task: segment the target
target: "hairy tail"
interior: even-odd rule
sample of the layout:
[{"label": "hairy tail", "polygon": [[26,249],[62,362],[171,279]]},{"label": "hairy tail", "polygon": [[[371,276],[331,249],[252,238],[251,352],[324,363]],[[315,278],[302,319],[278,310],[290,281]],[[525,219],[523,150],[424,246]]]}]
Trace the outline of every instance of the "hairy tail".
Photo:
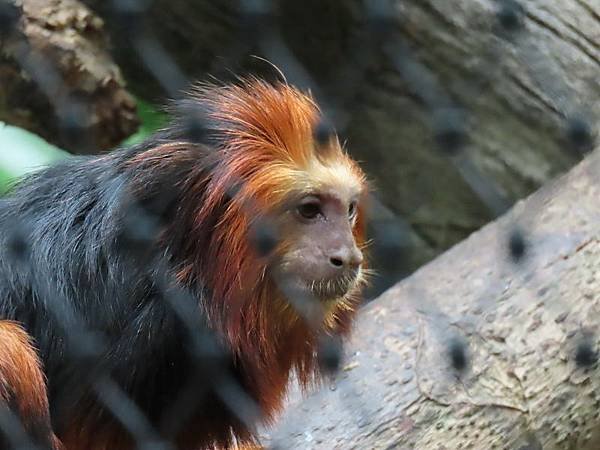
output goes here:
[{"label": "hairy tail", "polygon": [[0,448],[11,448],[16,445],[22,445],[25,439],[45,449],[63,450],[63,446],[54,434],[51,426],[47,393],[45,379],[37,353],[32,344],[30,337],[22,327],[13,321],[0,320],[0,415],[3,416],[0,431]]}]

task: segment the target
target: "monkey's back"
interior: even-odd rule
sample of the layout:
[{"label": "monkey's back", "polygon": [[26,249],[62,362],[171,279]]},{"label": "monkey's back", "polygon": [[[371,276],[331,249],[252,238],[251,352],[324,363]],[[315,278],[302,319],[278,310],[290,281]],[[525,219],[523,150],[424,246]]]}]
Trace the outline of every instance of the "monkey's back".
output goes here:
[{"label": "monkey's back", "polygon": [[[124,229],[123,199],[130,182],[130,175],[121,169],[121,162],[138,152],[141,148],[120,151],[106,158],[75,158],[36,173],[20,183],[10,195],[0,201],[0,319],[18,321],[34,339],[48,379],[48,390],[53,423],[58,434],[70,434],[73,420],[91,427],[94,446],[86,442],[86,448],[128,449],[131,443],[90,387],[97,376],[109,375],[141,410],[153,425],[162,429],[163,434],[177,436],[191,448],[215,438],[225,442],[231,439],[230,425],[238,422],[210,390],[197,389],[214,381],[201,378],[210,371],[203,371],[190,357],[189,336],[180,320],[159,293],[154,277],[152,261],[139,259],[152,258],[164,250],[157,248],[139,257],[121,248]],[[189,388],[191,376],[197,391],[197,406],[173,423],[178,413],[176,404],[185,388]],[[180,428],[185,428],[186,418],[194,423],[192,435],[181,435]],[[198,317],[202,314],[199,300],[196,304]],[[77,390],[85,385],[83,393]]]}]

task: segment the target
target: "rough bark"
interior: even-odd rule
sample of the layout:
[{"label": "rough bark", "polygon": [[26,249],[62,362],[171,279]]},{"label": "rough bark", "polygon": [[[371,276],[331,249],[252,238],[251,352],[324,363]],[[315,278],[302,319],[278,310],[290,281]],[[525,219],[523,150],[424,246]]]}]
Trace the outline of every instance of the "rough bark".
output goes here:
[{"label": "rough bark", "polygon": [[[600,150],[595,152],[565,176],[520,203],[499,220],[488,225],[381,296],[362,311],[341,372],[327,387],[303,401],[296,394],[290,402],[284,419],[274,428],[273,442],[282,448],[315,449],[416,449],[420,450],[495,449],[594,450],[600,448],[600,379],[598,375],[597,354],[600,337],[600,238],[600,217],[598,207],[600,195]],[[508,234],[516,225],[524,232],[528,246],[523,261],[511,262],[507,248]],[[461,359],[460,342],[465,350]]]},{"label": "rough bark", "polygon": [[134,132],[138,124],[134,99],[126,90],[119,70],[106,51],[107,43],[102,19],[76,0],[22,0],[2,5],[3,14],[14,14],[15,22],[10,24],[11,29],[5,30],[0,45],[0,120],[29,130],[66,149],[78,152],[95,152],[112,147]]},{"label": "rough bark", "polygon": [[[568,118],[582,117],[595,133],[600,115],[600,7],[594,0],[519,0],[523,15],[497,14],[504,2],[493,0],[393,0],[394,10],[376,29],[391,25],[414,60],[429,72],[446,100],[464,111],[469,138],[463,153],[509,203],[534,191],[546,180],[568,169],[579,159],[566,140]],[[345,132],[350,150],[365,164],[384,203],[409,223],[423,241],[412,267],[468,235],[494,216],[463,177],[460,164],[453,164],[439,152],[434,141],[435,113],[424,105],[423,97],[432,93],[419,92],[391,62],[395,42],[388,51],[373,38],[375,30],[368,23],[364,1],[310,0],[303,2],[279,0],[275,22],[279,24],[285,42],[305,68],[331,98],[343,93],[345,107],[349,112],[349,125]],[[265,64],[247,57],[252,53],[269,57],[257,44],[261,29],[249,34],[241,31],[253,21],[240,15],[241,2],[229,1],[155,0],[147,14],[147,28],[191,79],[206,79],[208,74],[227,78],[227,68],[236,73],[245,70],[274,72]],[[140,95],[155,100],[158,85],[152,76],[142,73],[136,52],[124,45],[115,26],[113,34],[118,61]],[[110,3],[103,0],[84,0],[112,24],[119,23],[111,13]],[[357,68],[365,73],[353,86],[350,81]]]}]

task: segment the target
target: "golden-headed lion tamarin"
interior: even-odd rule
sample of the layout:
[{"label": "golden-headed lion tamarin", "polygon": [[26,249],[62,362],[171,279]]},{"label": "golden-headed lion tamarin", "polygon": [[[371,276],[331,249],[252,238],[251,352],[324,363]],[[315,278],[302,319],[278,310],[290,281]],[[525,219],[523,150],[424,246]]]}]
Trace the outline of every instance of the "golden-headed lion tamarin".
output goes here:
[{"label": "golden-headed lion tamarin", "polygon": [[[128,423],[102,393],[97,380],[106,375],[140,410],[157,435],[181,449],[199,449],[253,441],[252,425],[243,419],[223,390],[228,376],[256,406],[259,419],[269,421],[279,409],[292,372],[305,385],[319,376],[317,343],[322,333],[338,336],[347,335],[365,273],[363,258],[365,177],[357,165],[346,155],[335,136],[316,141],[313,133],[319,121],[319,111],[312,98],[283,83],[272,84],[249,78],[234,85],[196,87],[172,125],[140,145],[96,157],[73,158],[27,177],[0,204],[0,410],[19,417],[32,440],[48,448],[72,450],[123,450],[135,448],[141,428]],[[132,252],[122,236],[143,234],[147,223],[131,221],[132,211],[143,211],[148,222],[158,221],[156,237]],[[181,288],[194,298],[192,308],[179,313],[158,273],[165,260],[171,286]],[[278,238],[267,256],[253,246],[252,228],[263,221],[276,229]],[[206,326],[225,353],[191,344],[188,319]],[[287,297],[289,293],[314,300],[323,311],[317,322],[307,320]],[[190,139],[185,125],[193,111],[201,111],[203,119],[202,142]],[[82,325],[100,339],[87,358],[84,344],[73,338]],[[214,358],[225,371],[209,370]],[[185,415],[173,405],[183,399]]]}]

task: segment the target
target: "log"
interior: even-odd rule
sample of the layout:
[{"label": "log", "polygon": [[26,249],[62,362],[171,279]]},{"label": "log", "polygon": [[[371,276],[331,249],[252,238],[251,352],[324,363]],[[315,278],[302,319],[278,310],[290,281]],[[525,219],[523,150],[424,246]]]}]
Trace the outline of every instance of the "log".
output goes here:
[{"label": "log", "polygon": [[[268,440],[274,448],[320,449],[416,449],[420,450],[491,449],[597,450],[600,446],[600,369],[597,362],[600,334],[600,215],[598,204],[600,194],[600,148],[565,176],[549,184],[504,215],[413,274],[362,310],[341,371],[320,390],[303,400],[296,392]],[[514,229],[520,229],[526,246],[511,256],[508,243]]]},{"label": "log", "polygon": [[[272,20],[277,25],[284,43],[329,100],[334,99],[348,115],[344,133],[350,151],[366,166],[385,205],[408,222],[425,244],[411,269],[470,234],[498,214],[498,208],[490,208],[466,179],[463,163],[441,153],[434,136],[444,124],[444,104],[461,111],[454,119],[468,134],[462,153],[506,206],[534,191],[550,178],[567,170],[581,158],[572,147],[587,148],[598,127],[600,112],[600,5],[594,0],[391,0],[392,9],[378,16],[376,9],[386,1],[339,0],[309,0],[301,2],[275,1]],[[272,59],[292,81],[299,77],[288,64],[259,43],[268,27],[262,25],[249,33],[253,23],[264,23],[241,12],[243,5],[257,2],[222,0],[155,0],[146,12],[146,28],[189,79],[206,79],[209,74],[226,79],[228,69],[237,74],[247,71],[273,75],[272,67],[248,55],[255,54]],[[139,52],[127,46],[110,1],[84,0],[104,18],[110,28],[116,57],[137,95],[157,101],[160,87],[153,74],[142,71]]]},{"label": "log", "polygon": [[113,147],[135,131],[139,123],[134,98],[126,91],[123,77],[107,51],[107,41],[102,20],[77,0],[20,0],[0,3],[4,27],[0,43],[0,120],[24,128],[37,134],[54,144],[77,153],[94,153]]}]

